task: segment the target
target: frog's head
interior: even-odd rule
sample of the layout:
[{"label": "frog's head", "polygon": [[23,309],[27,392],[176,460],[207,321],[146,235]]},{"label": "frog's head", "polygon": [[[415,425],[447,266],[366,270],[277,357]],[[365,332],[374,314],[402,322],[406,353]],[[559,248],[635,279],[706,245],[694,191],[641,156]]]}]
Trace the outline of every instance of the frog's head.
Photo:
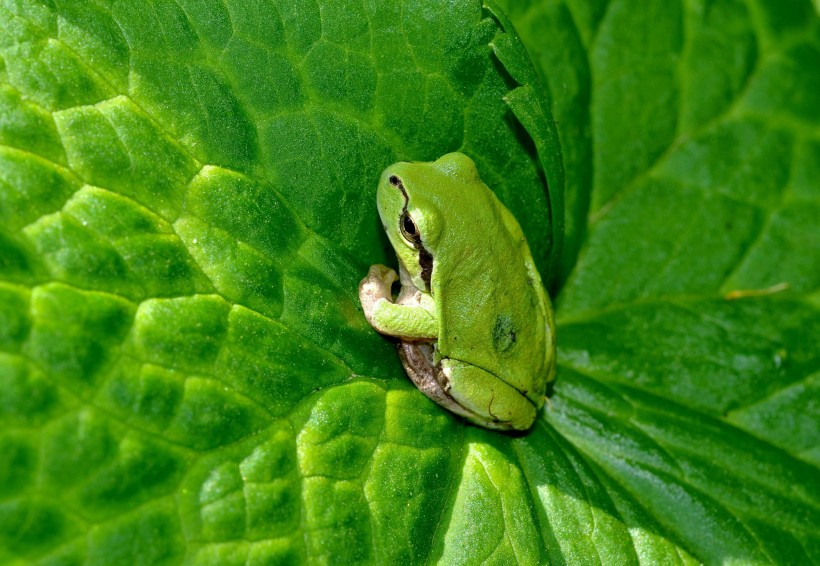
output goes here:
[{"label": "frog's head", "polygon": [[478,181],[478,173],[471,159],[461,153],[450,153],[433,162],[399,162],[387,168],[382,175],[377,192],[377,205],[384,228],[400,261],[410,275],[416,288],[430,291],[430,280],[441,237],[449,229],[455,229],[454,223],[466,221],[466,215],[460,214],[460,210],[470,210],[462,186]]}]

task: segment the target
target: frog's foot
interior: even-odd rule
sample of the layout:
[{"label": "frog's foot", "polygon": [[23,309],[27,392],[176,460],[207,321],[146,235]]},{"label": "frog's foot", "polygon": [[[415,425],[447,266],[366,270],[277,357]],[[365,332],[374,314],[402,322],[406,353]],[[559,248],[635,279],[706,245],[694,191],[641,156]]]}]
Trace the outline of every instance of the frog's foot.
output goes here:
[{"label": "frog's foot", "polygon": [[386,300],[393,303],[392,288],[392,284],[399,279],[396,272],[392,269],[380,264],[376,264],[371,266],[366,277],[360,282],[359,289],[359,297],[367,321],[373,326],[372,314],[376,303],[381,300]]}]

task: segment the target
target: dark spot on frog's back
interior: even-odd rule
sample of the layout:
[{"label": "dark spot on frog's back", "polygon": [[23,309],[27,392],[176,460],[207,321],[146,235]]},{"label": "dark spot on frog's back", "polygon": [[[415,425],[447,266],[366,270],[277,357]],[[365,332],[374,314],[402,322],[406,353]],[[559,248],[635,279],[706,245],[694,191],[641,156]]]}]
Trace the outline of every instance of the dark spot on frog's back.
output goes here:
[{"label": "dark spot on frog's back", "polygon": [[509,314],[503,313],[497,316],[493,327],[492,334],[494,349],[498,352],[505,352],[511,349],[516,344],[516,329],[512,318]]}]

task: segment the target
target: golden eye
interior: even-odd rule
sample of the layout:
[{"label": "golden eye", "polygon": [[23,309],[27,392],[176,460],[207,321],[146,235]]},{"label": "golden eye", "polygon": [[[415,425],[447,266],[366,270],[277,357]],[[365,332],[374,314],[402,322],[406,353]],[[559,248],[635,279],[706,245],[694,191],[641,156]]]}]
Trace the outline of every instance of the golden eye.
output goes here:
[{"label": "golden eye", "polygon": [[415,244],[419,243],[421,239],[417,226],[408,213],[406,211],[401,214],[399,223],[401,232],[407,240]]}]

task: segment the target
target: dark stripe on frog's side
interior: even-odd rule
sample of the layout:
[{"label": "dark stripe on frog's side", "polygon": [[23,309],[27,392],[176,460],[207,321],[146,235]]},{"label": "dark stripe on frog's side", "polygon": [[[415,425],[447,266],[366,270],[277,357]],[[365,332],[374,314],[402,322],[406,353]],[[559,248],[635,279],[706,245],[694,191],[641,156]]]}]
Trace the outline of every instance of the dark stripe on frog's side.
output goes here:
[{"label": "dark stripe on frog's side", "polygon": [[[433,257],[424,247],[420,241],[412,243],[419,254],[419,265],[421,269],[421,277],[426,287],[425,291],[430,292],[431,284],[431,278],[433,267]],[[392,185],[399,189],[404,199],[404,205],[400,217],[406,213],[409,200],[407,193],[400,178],[395,175],[391,175],[388,180]]]},{"label": "dark stripe on frog's side", "polygon": [[421,277],[425,284],[427,292],[430,292],[431,282],[431,278],[433,267],[433,257],[420,243],[417,247],[419,254],[419,262],[421,269]]}]

